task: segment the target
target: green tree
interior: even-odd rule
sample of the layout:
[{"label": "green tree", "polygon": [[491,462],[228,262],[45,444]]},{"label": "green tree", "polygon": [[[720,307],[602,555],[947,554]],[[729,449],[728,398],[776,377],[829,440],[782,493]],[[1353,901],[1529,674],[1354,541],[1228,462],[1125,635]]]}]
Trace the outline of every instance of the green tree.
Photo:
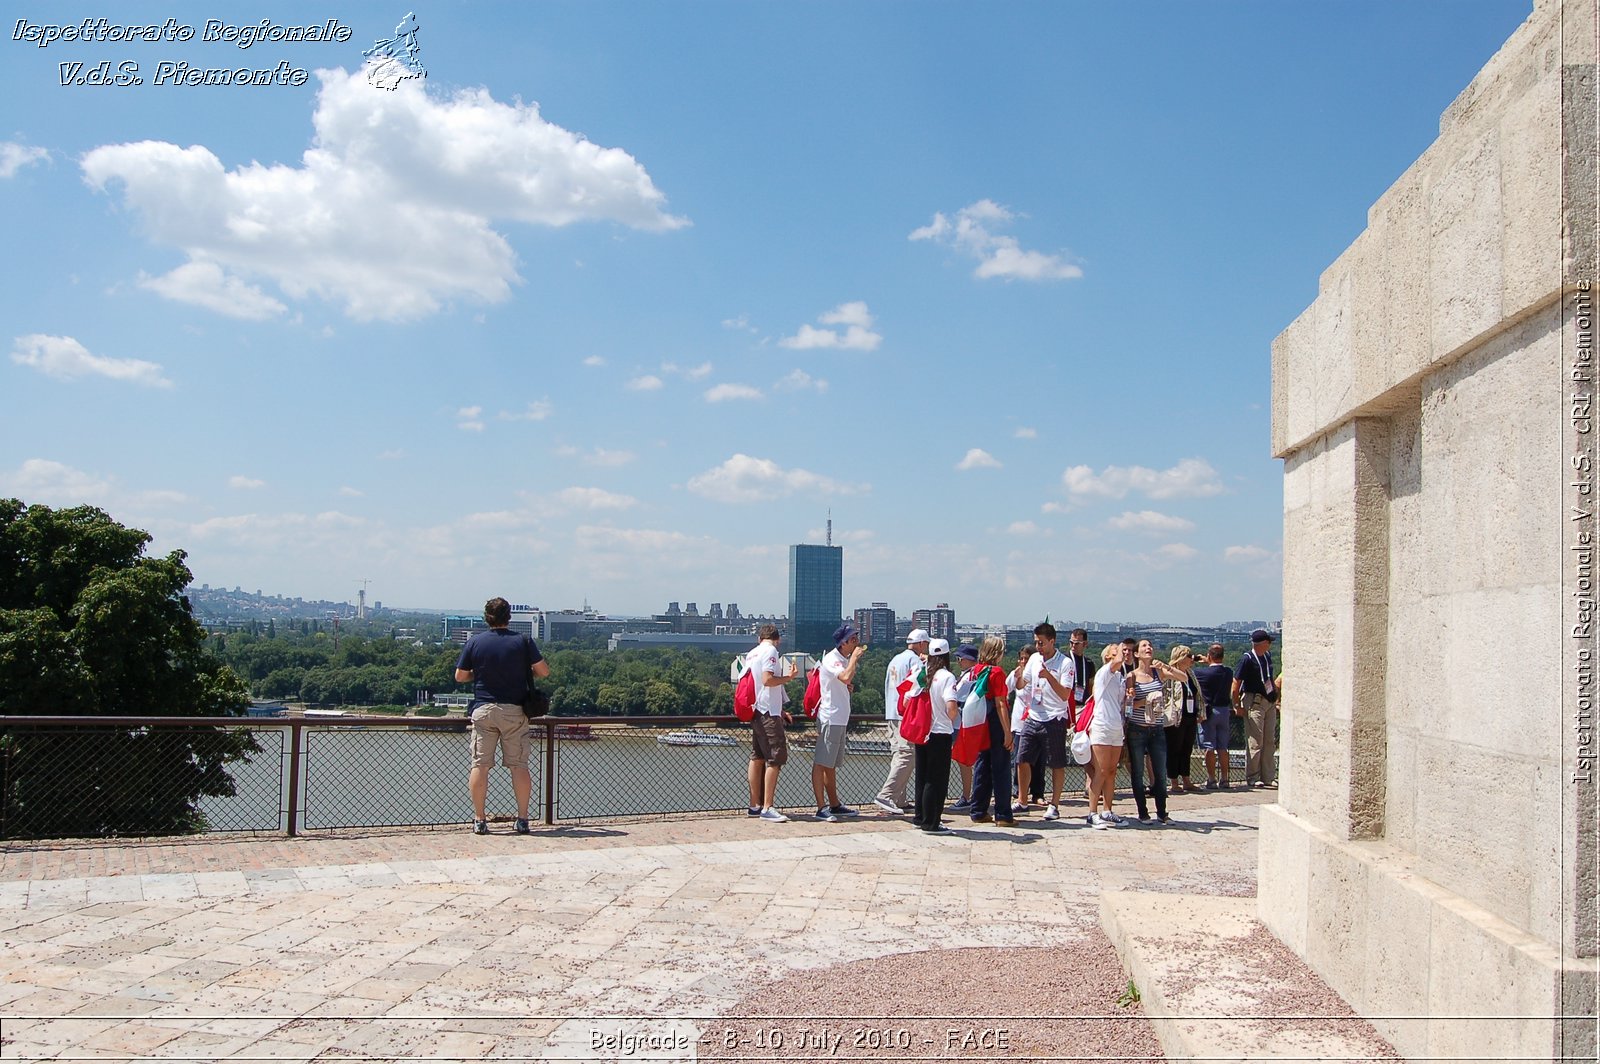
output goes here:
[{"label": "green tree", "polygon": [[[144,557],[148,534],[123,526],[98,509],[86,506],[59,510],[0,498],[0,714],[11,716],[238,716],[249,702],[240,678],[206,651],[207,636],[182,594],[192,579],[181,550],[162,558]],[[0,735],[0,836],[159,834],[201,829],[196,803],[201,796],[234,793],[225,766],[255,749],[245,732],[220,729],[169,730],[140,727],[101,728],[69,732],[13,726]]]}]

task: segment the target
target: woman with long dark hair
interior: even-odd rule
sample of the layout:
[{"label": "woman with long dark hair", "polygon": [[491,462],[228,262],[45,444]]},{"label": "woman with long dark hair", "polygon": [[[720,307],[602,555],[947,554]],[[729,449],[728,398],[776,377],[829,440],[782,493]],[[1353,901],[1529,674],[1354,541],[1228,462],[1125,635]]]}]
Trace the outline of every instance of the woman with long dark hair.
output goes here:
[{"label": "woman with long dark hair", "polygon": [[932,703],[931,726],[927,740],[917,747],[915,755],[915,800],[912,824],[931,834],[949,834],[951,830],[941,825],[941,820],[948,791],[952,743],[960,706],[953,696],[957,680],[950,671],[950,645],[946,639],[930,640],[926,664],[928,689]]},{"label": "woman with long dark hair", "polygon": [[1147,754],[1150,762],[1157,818],[1163,824],[1171,822],[1167,812],[1166,681],[1183,681],[1185,674],[1154,658],[1153,644],[1147,638],[1137,642],[1134,669],[1128,676],[1129,698],[1124,707],[1124,719],[1132,785],[1140,824],[1151,823],[1147,802],[1145,775]]}]

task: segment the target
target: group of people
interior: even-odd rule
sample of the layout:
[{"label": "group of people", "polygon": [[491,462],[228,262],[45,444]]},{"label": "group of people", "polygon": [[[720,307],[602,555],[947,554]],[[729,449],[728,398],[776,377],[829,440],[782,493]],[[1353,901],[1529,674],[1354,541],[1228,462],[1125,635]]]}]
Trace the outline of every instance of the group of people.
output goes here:
[{"label": "group of people", "polygon": [[[885,703],[891,748],[889,770],[873,804],[893,815],[911,814],[912,825],[928,833],[949,833],[944,816],[953,762],[959,763],[962,797],[949,808],[976,822],[1015,826],[1017,815],[1042,804],[1044,821],[1059,820],[1069,756],[1084,765],[1089,825],[1103,829],[1123,822],[1112,809],[1118,766],[1127,759],[1139,822],[1155,821],[1167,824],[1169,791],[1197,791],[1190,770],[1197,741],[1204,754],[1208,789],[1229,788],[1231,719],[1244,717],[1247,737],[1246,785],[1274,787],[1277,713],[1283,681],[1272,665],[1272,633],[1258,629],[1235,669],[1224,664],[1222,644],[1212,644],[1203,663],[1185,646],[1173,646],[1168,662],[1158,661],[1151,641],[1127,639],[1104,648],[1096,665],[1089,656],[1087,630],[1073,629],[1066,651],[1058,648],[1056,628],[1045,621],[1009,671],[1003,666],[1004,640],[997,635],[952,649],[948,641],[915,628],[885,671]],[[549,675],[549,667],[532,638],[509,629],[510,605],[501,597],[485,603],[486,631],[475,633],[460,651],[454,678],[473,685],[471,794],[474,833],[488,834],[485,801],[496,750],[509,771],[518,808],[515,831],[526,835],[531,794],[527,719],[522,708],[533,679]],[[786,688],[800,673],[780,652],[782,632],[768,623],[743,661],[755,684],[747,814],[769,823],[790,819],[775,807],[778,778],[788,758]],[[846,753],[851,694],[865,649],[853,623],[841,624],[817,670],[817,736],[810,773],[818,820],[831,822],[861,814],[838,794],[837,773]],[[908,698],[928,711],[916,729],[901,728]],[[963,720],[963,707],[981,703],[982,720]]]},{"label": "group of people", "polygon": [[[1089,657],[1087,630],[1073,630],[1066,651],[1058,648],[1056,629],[1048,622],[1035,626],[1033,646],[1023,648],[1009,672],[1003,667],[1004,642],[998,635],[956,648],[918,628],[907,634],[907,648],[890,661],[885,675],[885,702],[891,748],[888,775],[872,803],[893,816],[910,812],[912,825],[928,833],[948,833],[944,815],[953,758],[959,761],[963,795],[949,810],[966,814],[973,822],[1015,826],[1017,813],[1031,811],[1030,799],[1043,806],[1042,820],[1058,821],[1073,737],[1083,732],[1078,744],[1086,777],[1087,823],[1104,829],[1124,822],[1112,809],[1118,766],[1127,760],[1139,823],[1170,823],[1167,802],[1170,791],[1197,791],[1191,768],[1197,742],[1207,769],[1206,790],[1231,787],[1229,743],[1234,716],[1246,721],[1246,786],[1275,787],[1276,720],[1282,679],[1273,669],[1271,632],[1253,631],[1251,649],[1230,669],[1221,644],[1212,644],[1201,662],[1188,646],[1173,646],[1168,662],[1156,659],[1151,641],[1127,639],[1104,648],[1097,663]],[[756,676],[748,814],[772,823],[789,819],[773,805],[780,768],[787,761],[785,688],[800,672],[779,653],[782,632],[768,624],[744,663]],[[863,649],[855,626],[845,623],[834,634],[834,645],[819,665],[818,736],[811,775],[818,819],[829,822],[859,813],[839,800],[835,778],[844,754],[850,699]],[[902,711],[919,695],[932,703],[926,733],[902,734]],[[984,720],[966,722],[973,741],[964,741],[961,712],[975,690],[982,696]]]}]

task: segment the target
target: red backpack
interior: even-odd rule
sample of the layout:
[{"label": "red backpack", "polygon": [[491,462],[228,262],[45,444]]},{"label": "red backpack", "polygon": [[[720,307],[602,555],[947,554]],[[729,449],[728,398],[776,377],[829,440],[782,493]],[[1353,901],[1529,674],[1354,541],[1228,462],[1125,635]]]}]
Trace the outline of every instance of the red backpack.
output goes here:
[{"label": "red backpack", "polygon": [[734,697],[734,712],[737,719],[742,722],[748,722],[753,719],[755,712],[756,689],[755,684],[755,670],[747,668],[740,677],[735,686]]},{"label": "red backpack", "polygon": [[802,707],[808,717],[815,717],[820,704],[821,693],[820,686],[820,676],[821,670],[820,666],[811,672],[807,682],[807,686],[802,701]]}]

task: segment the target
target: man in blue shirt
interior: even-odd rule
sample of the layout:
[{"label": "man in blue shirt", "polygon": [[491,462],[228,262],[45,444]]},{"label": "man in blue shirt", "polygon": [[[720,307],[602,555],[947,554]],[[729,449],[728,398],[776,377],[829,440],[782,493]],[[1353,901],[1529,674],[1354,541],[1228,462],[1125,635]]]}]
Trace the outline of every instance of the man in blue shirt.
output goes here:
[{"label": "man in blue shirt", "polygon": [[473,682],[473,700],[470,711],[472,726],[472,766],[468,783],[474,811],[474,834],[488,835],[486,804],[489,772],[494,763],[496,746],[500,747],[502,764],[509,770],[518,808],[515,830],[519,834],[529,834],[528,816],[532,785],[528,762],[528,721],[522,708],[532,677],[547,677],[551,671],[531,637],[509,629],[510,603],[498,596],[487,601],[483,615],[490,630],[471,635],[456,662],[455,679],[462,683]]},{"label": "man in blue shirt", "polygon": [[1270,632],[1258,628],[1251,634],[1252,649],[1240,659],[1231,690],[1234,706],[1242,710],[1246,720],[1247,744],[1246,787],[1276,788],[1276,745],[1278,692],[1275,684],[1271,650],[1274,639]]}]

